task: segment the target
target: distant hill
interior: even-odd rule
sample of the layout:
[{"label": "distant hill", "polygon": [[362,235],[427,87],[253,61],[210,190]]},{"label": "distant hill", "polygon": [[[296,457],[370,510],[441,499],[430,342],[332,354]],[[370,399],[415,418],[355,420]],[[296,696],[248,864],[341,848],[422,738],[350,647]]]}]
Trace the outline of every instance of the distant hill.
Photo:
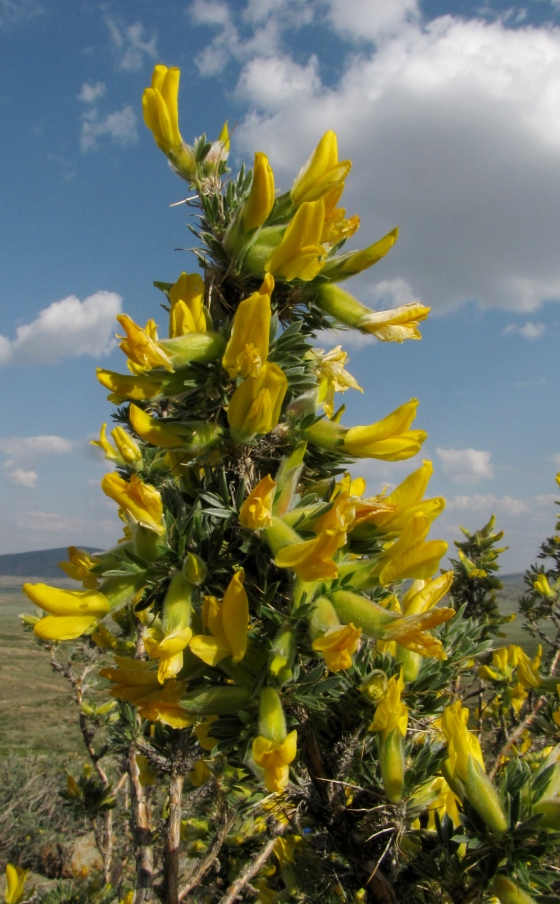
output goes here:
[{"label": "distant hill", "polygon": [[[32,577],[59,578],[64,577],[64,573],[58,566],[59,562],[68,560],[68,547],[57,548],[20,553],[0,555],[0,576],[10,576],[26,578]],[[99,552],[99,549],[88,547],[79,547],[90,553]]]}]

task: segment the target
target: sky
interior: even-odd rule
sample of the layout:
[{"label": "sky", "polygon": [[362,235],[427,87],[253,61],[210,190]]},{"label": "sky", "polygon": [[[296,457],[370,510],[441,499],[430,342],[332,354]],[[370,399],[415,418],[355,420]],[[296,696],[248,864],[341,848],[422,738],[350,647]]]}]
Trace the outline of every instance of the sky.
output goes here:
[{"label": "sky", "polygon": [[119,0],[0,0],[0,115],[2,123],[0,182],[0,375],[3,411],[0,429],[0,554],[72,545],[108,548],[122,533],[113,504],[98,487],[108,465],[90,444],[113,411],[95,377],[96,365],[123,372],[125,359],[115,340],[117,314],[124,311],[137,322],[164,316],[153,280],[175,281],[181,272],[197,270],[184,206],[169,206],[185,197],[185,185],[172,173],[141,118],[141,96],[156,63],[181,67],[180,128],[186,142],[203,133],[214,139],[227,118],[233,134],[230,162],[234,170],[258,150],[268,154],[277,185],[285,191],[327,128],[338,132],[340,158],[354,161],[343,198],[349,215],[359,214],[362,226],[349,247],[364,247],[399,225],[400,240],[384,260],[344,286],[364,303],[381,310],[417,299],[432,308],[419,342],[387,343],[348,333],[319,337],[324,348],[343,342],[351,371],[365,391],[346,393],[346,425],[373,423],[413,396],[421,401],[414,426],[430,434],[417,459],[395,464],[366,460],[354,471],[367,477],[369,494],[393,487],[426,458],[434,463],[429,495],[445,495],[448,505],[430,534],[451,541],[482,526],[493,512],[509,549],[502,557],[504,573],[524,571],[555,526],[560,443],[557,353],[560,325],[560,0],[472,3],[446,0]]}]

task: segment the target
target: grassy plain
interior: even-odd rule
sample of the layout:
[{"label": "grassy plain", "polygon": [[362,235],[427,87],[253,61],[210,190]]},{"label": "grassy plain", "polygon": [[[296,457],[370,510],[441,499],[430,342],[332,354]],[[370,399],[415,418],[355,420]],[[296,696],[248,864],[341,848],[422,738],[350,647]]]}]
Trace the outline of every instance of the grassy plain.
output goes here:
[{"label": "grassy plain", "polygon": [[54,673],[50,665],[48,650],[35,639],[31,631],[23,631],[19,618],[21,612],[37,614],[33,606],[21,591],[21,578],[2,577],[0,584],[0,756],[11,754],[67,754],[80,751],[81,737],[77,725],[75,705],[72,700],[71,690],[63,677]]},{"label": "grassy plain", "polygon": [[[34,607],[21,592],[21,578],[0,576],[0,726],[0,756],[11,754],[62,755],[80,752],[82,741],[77,727],[76,710],[68,684],[60,675],[53,672],[49,662],[48,650],[34,639],[32,632],[23,630],[18,617],[21,612],[33,613]],[[517,599],[523,594],[523,575],[503,576],[504,587],[500,594],[500,607],[504,615],[517,611]],[[530,655],[534,654],[537,645],[531,636],[523,630],[521,620],[517,619],[502,628],[503,636],[497,640],[497,646],[513,643],[522,645]],[[60,586],[74,586],[73,582],[61,581]]]}]

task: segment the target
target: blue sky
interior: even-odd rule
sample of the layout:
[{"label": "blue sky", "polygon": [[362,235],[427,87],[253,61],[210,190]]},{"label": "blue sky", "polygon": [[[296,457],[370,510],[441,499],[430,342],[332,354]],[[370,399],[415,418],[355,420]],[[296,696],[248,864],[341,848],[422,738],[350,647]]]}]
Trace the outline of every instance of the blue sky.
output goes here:
[{"label": "blue sky", "polygon": [[[161,311],[153,279],[174,281],[182,271],[197,269],[193,256],[175,248],[190,246],[184,207],[168,207],[185,196],[185,186],[171,172],[142,121],[140,99],[156,61],[181,67],[180,127],[186,141],[203,132],[215,138],[226,118],[234,129],[231,163],[251,162],[256,149],[268,154],[278,185],[285,189],[326,129],[338,132],[340,156],[354,160],[344,197],[349,215],[360,214],[362,226],[352,245],[367,245],[398,224],[401,238],[388,257],[346,287],[364,302],[381,310],[416,298],[433,307],[420,341],[396,345],[343,335],[350,369],[366,392],[347,394],[346,424],[374,422],[411,397],[421,399],[416,425],[430,434],[421,454],[435,463],[429,494],[447,496],[447,509],[431,530],[434,537],[459,538],[459,525],[475,530],[494,512],[510,548],[503,558],[505,572],[524,570],[555,523],[555,475],[560,469],[560,434],[557,351],[560,327],[560,1],[532,0],[523,5],[454,3],[443,0],[166,0],[106,0],[0,0],[0,114],[3,124],[0,221],[2,229],[0,347],[3,413],[0,435],[0,554],[72,544],[107,547],[121,534],[114,507],[98,487],[107,465],[89,444],[112,410],[95,378],[96,364],[121,371],[125,361],[114,340],[117,313],[124,310],[139,323]],[[371,461],[360,467],[372,494],[401,480],[419,461],[390,464]],[[321,336],[321,345],[336,344],[341,337]]]}]

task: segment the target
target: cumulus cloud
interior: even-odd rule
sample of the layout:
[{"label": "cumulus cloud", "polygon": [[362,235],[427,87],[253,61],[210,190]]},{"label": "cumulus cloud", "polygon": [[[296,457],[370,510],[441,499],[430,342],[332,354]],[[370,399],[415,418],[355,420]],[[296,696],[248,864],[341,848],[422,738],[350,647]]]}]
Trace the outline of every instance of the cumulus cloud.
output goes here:
[{"label": "cumulus cloud", "polygon": [[96,82],[93,86],[88,83],[84,83],[78,97],[78,99],[85,103],[93,103],[105,94],[106,90],[106,85],[102,82]]},{"label": "cumulus cloud", "polygon": [[494,513],[499,513],[515,517],[529,511],[529,507],[523,502],[507,495],[500,497],[489,494],[487,495],[458,495],[447,501],[447,510],[453,511],[485,513],[489,516]]},{"label": "cumulus cloud", "polygon": [[115,111],[104,116],[100,116],[98,109],[94,106],[89,107],[82,117],[82,124],[80,136],[80,146],[83,153],[98,149],[100,138],[108,137],[114,144],[125,147],[135,143],[138,139],[138,133],[137,126],[138,118],[132,106],[126,105],[119,111]]},{"label": "cumulus cloud", "polygon": [[39,475],[34,471],[26,471],[20,468],[18,468],[6,472],[6,480],[13,485],[31,488],[35,486]]},{"label": "cumulus cloud", "polygon": [[34,487],[38,479],[38,473],[30,467],[45,459],[54,455],[69,454],[76,444],[62,437],[54,435],[38,435],[40,436],[20,437],[16,436],[0,439],[0,452],[4,453],[7,457],[3,464],[4,476],[7,482],[13,485],[30,488]]},{"label": "cumulus cloud", "polygon": [[400,280],[435,310],[448,310],[474,298],[482,304],[524,313],[535,311],[546,301],[560,301],[560,260],[557,253],[557,212],[560,201],[560,170],[556,164],[560,143],[560,121],[555,113],[560,89],[560,28],[527,26],[504,19],[492,21],[448,15],[422,22],[415,0],[396,0],[391,5],[378,0],[307,0],[306,15],[331,28],[333,42],[339,40],[340,69],[333,75],[332,66],[321,67],[321,56],[295,59],[289,54],[294,41],[283,41],[288,28],[296,28],[301,2],[265,3],[259,16],[256,2],[239,5],[199,0],[190,7],[194,22],[218,31],[201,54],[210,75],[235,58],[241,64],[235,96],[249,109],[236,134],[238,146],[248,153],[257,148],[269,154],[279,185],[287,187],[323,132],[332,127],[340,133],[341,156],[355,161],[345,195],[345,207],[362,218],[362,243],[375,240],[397,224],[402,229],[399,243],[379,266],[381,280]]},{"label": "cumulus cloud", "polygon": [[34,18],[44,12],[44,5],[36,0],[0,0],[0,28],[5,29],[17,25],[22,24],[32,18]]},{"label": "cumulus cloud", "polygon": [[532,341],[537,339],[544,335],[546,328],[545,324],[538,322],[533,322],[529,321],[522,326],[518,326],[517,324],[511,324],[506,327],[504,331],[504,335],[512,334],[513,333],[518,334],[527,340]]},{"label": "cumulus cloud", "polygon": [[15,340],[0,337],[0,365],[15,364],[21,365],[38,364],[52,364],[64,359],[86,355],[94,357],[107,354],[114,346],[114,318],[121,310],[122,298],[114,292],[100,291],[82,301],[72,295],[53,303],[41,311],[35,320],[17,328]]},{"label": "cumulus cloud", "polygon": [[471,448],[463,449],[449,449],[437,448],[436,452],[441,462],[444,476],[457,483],[475,483],[481,479],[493,477],[493,467],[491,463],[491,453],[487,451],[477,450]]},{"label": "cumulus cloud", "polygon": [[389,3],[384,0],[346,0],[342,3],[337,0],[328,0],[328,19],[335,30],[344,37],[357,41],[369,40],[378,43],[387,37],[402,33],[407,24],[417,23],[420,18],[417,0],[393,0]]},{"label": "cumulus cloud", "polygon": [[117,53],[118,59],[118,67],[123,70],[130,71],[141,69],[146,60],[154,60],[158,57],[157,44],[157,37],[155,33],[148,36],[144,27],[140,22],[127,26],[113,17],[107,15],[105,20],[108,28],[113,46]]}]

